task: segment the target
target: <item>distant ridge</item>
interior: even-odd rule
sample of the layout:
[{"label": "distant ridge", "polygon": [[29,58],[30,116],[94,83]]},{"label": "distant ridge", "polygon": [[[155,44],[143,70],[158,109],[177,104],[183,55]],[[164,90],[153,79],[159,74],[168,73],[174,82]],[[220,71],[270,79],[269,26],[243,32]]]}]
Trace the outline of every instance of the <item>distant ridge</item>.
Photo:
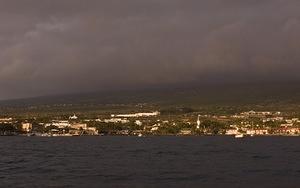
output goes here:
[{"label": "distant ridge", "polygon": [[220,85],[215,84],[209,85],[193,85],[182,88],[168,88],[150,89],[130,90],[103,92],[99,92],[75,94],[60,95],[46,96],[31,98],[0,101],[0,107],[22,107],[36,105],[36,106],[43,105],[68,104],[80,105],[87,104],[119,104],[142,103],[151,103],[161,105],[204,105],[209,104],[232,105],[264,103],[300,103],[300,85],[295,83],[290,83],[286,84],[242,84]]}]

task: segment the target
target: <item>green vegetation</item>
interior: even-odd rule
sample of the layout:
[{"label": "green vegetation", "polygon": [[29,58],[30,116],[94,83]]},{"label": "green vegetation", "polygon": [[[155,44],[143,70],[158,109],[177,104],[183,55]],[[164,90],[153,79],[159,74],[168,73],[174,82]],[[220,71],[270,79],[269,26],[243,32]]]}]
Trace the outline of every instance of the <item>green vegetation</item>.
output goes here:
[{"label": "green vegetation", "polygon": [[18,130],[15,126],[10,124],[6,124],[0,123],[0,135],[10,135],[14,133],[18,132]]},{"label": "green vegetation", "polygon": [[211,133],[216,135],[217,134],[224,134],[226,131],[226,125],[224,123],[212,120],[206,120],[202,122],[201,126],[204,131],[205,129],[209,132],[211,132]]}]

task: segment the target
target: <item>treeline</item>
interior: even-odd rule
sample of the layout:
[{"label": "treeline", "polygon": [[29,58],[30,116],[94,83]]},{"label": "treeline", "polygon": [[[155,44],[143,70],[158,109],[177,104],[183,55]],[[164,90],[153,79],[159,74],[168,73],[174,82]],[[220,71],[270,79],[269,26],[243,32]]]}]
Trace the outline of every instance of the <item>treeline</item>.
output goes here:
[{"label": "treeline", "polygon": [[19,133],[18,127],[12,124],[8,124],[0,123],[0,135],[13,135],[17,133],[18,131]]}]

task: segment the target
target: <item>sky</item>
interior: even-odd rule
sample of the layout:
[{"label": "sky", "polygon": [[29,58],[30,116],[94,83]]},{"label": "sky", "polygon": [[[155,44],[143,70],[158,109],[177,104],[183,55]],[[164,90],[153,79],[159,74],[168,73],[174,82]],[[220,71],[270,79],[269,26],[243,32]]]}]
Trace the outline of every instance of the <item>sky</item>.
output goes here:
[{"label": "sky", "polygon": [[183,85],[190,83],[234,83],[292,81],[300,81],[300,0],[138,0],[4,0],[0,0],[0,99],[21,98],[66,93],[76,93],[86,91],[102,91],[121,88],[144,88],[156,86]]}]

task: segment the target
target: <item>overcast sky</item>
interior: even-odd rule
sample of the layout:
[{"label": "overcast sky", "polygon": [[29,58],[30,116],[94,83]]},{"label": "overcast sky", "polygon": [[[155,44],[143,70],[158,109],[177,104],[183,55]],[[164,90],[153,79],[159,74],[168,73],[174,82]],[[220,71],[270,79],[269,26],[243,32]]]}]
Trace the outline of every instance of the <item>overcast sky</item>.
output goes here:
[{"label": "overcast sky", "polygon": [[135,88],[160,85],[176,84],[178,85],[193,82],[207,83],[212,82],[255,82],[289,80],[300,81],[300,0],[294,0],[0,0],[0,99],[4,99],[86,91],[107,90],[121,87]]}]

